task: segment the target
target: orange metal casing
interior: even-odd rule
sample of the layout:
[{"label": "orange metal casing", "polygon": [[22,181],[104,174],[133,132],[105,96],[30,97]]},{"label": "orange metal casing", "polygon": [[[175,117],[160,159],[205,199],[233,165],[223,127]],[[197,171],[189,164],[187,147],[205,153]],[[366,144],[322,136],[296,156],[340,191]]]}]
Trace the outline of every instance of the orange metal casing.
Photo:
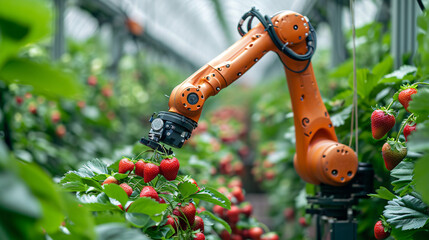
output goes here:
[{"label": "orange metal casing", "polygon": [[[321,98],[312,67],[311,62],[307,69],[301,73],[296,73],[285,68],[289,90],[292,102],[296,135],[296,154],[294,160],[295,169],[302,179],[313,184],[343,185],[353,178],[357,170],[358,163],[356,154],[352,149],[338,142],[330,117]],[[240,77],[265,55],[269,50],[277,53],[285,65],[296,71],[302,70],[307,65],[307,61],[297,61],[290,58],[280,51],[274,44],[262,25],[258,24],[238,41],[220,55],[208,63],[171,91],[169,102],[169,111],[180,114],[198,122],[205,101],[210,97],[215,95],[222,89],[228,86]],[[289,46],[295,53],[302,54],[307,52],[307,44],[305,40],[309,33],[309,25],[306,19],[300,14],[289,11],[283,11],[272,18],[276,32],[281,40]],[[190,105],[186,97],[191,93],[198,94],[198,102]]]}]

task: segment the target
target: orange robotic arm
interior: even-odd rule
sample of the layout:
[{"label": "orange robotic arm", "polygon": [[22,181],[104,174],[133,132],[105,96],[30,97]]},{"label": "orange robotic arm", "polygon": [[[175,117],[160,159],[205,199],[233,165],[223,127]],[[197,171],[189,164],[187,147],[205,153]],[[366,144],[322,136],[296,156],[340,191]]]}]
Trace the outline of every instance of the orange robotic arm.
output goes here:
[{"label": "orange robotic arm", "polygon": [[[310,60],[315,48],[308,43],[316,36],[311,25],[305,17],[297,13],[289,11],[284,11],[271,18],[261,16],[256,10],[252,9],[248,14],[243,17],[239,25],[239,32],[244,36],[220,55],[208,63],[179,85],[174,88],[170,96],[168,112],[160,112],[155,119],[151,118],[152,126],[147,140],[143,138],[141,142],[155,149],[163,149],[157,142],[162,142],[175,147],[181,147],[185,141],[190,137],[192,130],[196,127],[206,100],[234,82],[255,64],[269,51],[273,51],[277,53],[284,65],[294,114],[294,120],[296,135],[296,154],[294,160],[294,166],[301,178],[307,182],[314,184],[324,183],[332,186],[344,185],[352,179],[357,171],[358,161],[355,152],[350,148],[338,142],[330,117],[321,98]],[[257,26],[249,30],[245,35],[240,26],[247,17],[256,17],[262,21]]]}]

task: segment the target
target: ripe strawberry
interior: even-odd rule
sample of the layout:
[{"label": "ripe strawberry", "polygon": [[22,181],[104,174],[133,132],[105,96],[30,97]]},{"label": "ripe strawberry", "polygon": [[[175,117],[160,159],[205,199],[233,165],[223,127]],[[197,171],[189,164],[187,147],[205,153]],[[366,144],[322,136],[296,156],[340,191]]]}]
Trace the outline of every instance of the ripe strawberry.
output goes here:
[{"label": "ripe strawberry", "polygon": [[35,104],[33,103],[28,106],[28,110],[31,114],[36,115],[37,113],[37,108]]},{"label": "ripe strawberry", "polygon": [[299,224],[303,227],[307,227],[308,225],[308,224],[305,217],[300,217],[299,220]]},{"label": "ripe strawberry", "polygon": [[202,206],[198,208],[197,211],[199,213],[204,212],[202,211],[206,211],[205,207]]},{"label": "ripe strawberry", "polygon": [[93,86],[95,86],[97,83],[97,77],[96,77],[92,75],[88,77],[87,81],[88,85]]},{"label": "ripe strawberry", "polygon": [[61,115],[59,111],[54,111],[53,113],[52,111],[51,118],[52,122],[54,123],[58,123],[61,118]]},{"label": "ripe strawberry", "polygon": [[133,190],[127,183],[123,183],[119,185],[126,193],[128,196],[129,198],[133,192]]},{"label": "ripe strawberry", "polygon": [[234,240],[243,240],[243,239],[240,235],[236,234],[231,235],[231,238],[229,239]]},{"label": "ripe strawberry", "polygon": [[174,157],[170,159],[164,159],[161,161],[160,168],[161,173],[167,180],[171,181],[176,179],[179,169],[180,165],[178,160],[176,160],[178,159]]},{"label": "ripe strawberry", "polygon": [[198,216],[195,216],[194,224],[193,225],[192,230],[194,230],[194,231],[199,229],[201,233],[204,233],[204,222],[202,218]]},{"label": "ripe strawberry", "polygon": [[220,238],[223,240],[229,240],[231,239],[231,235],[230,234],[227,230],[223,230],[220,234]]},{"label": "ripe strawberry", "polygon": [[16,95],[15,100],[18,105],[21,105],[23,101],[23,98],[19,96],[17,96]]},{"label": "ripe strawberry", "polygon": [[107,184],[112,184],[110,183],[119,184],[119,181],[115,178],[112,176],[110,176],[106,178],[102,184],[102,185]]},{"label": "ripe strawberry", "polygon": [[[381,240],[386,238],[389,237],[390,233],[389,231],[385,231],[385,227],[383,225],[382,221],[380,220],[378,221],[377,221],[374,227],[374,235],[377,240]],[[388,230],[387,228],[386,230]]]},{"label": "ripe strawberry", "polygon": [[410,133],[416,130],[416,124],[415,124],[412,126],[408,124],[407,123],[403,130],[404,138],[405,136],[405,141],[407,141],[407,137],[408,137]]},{"label": "ripe strawberry", "polygon": [[176,227],[177,221],[177,220],[170,216],[170,215],[168,216],[167,217],[167,223],[166,221],[165,225],[171,225],[176,232],[177,230],[177,225]]},{"label": "ripe strawberry", "polygon": [[400,92],[398,96],[398,101],[402,104],[406,111],[408,111],[409,102],[412,100],[410,96],[417,93],[417,89],[414,87],[408,87]]},{"label": "ripe strawberry", "polygon": [[374,139],[380,139],[388,132],[392,129],[395,124],[395,118],[392,113],[392,111],[390,111],[382,109],[377,109],[372,113],[371,118],[371,124],[372,134]]},{"label": "ripe strawberry", "polygon": [[64,125],[61,124],[56,127],[56,132],[55,130],[56,135],[60,138],[63,138],[64,137],[66,133],[66,129]]},{"label": "ripe strawberry", "polygon": [[231,209],[226,211],[228,212],[226,213],[227,217],[229,223],[234,223],[234,224],[238,222],[239,220],[240,209],[236,206],[231,206]]},{"label": "ripe strawberry", "polygon": [[251,213],[252,215],[253,208],[251,204],[249,204],[245,205],[241,210],[241,214],[242,212],[246,217],[250,217]]},{"label": "ripe strawberry", "polygon": [[262,228],[258,227],[253,227],[249,230],[249,234],[251,238],[251,239],[256,240],[260,240],[261,236],[263,233],[263,232]]},{"label": "ripe strawberry", "polygon": [[271,232],[271,233],[264,234],[261,239],[262,240],[279,240],[279,236],[275,233]]},{"label": "ripe strawberry", "polygon": [[150,186],[144,186],[140,194],[140,197],[148,197],[153,199],[156,200],[159,198],[158,194],[154,188]]},{"label": "ripe strawberry", "polygon": [[283,213],[284,213],[285,219],[288,221],[290,221],[294,219],[295,217],[295,212],[293,208],[286,208]]},{"label": "ripe strawberry", "polygon": [[193,226],[195,219],[196,209],[193,203],[189,203],[188,205],[182,206],[179,207],[173,210],[173,214],[179,217],[179,222],[182,229],[186,229],[188,226],[187,222],[188,224],[189,222],[189,226]]},{"label": "ripe strawberry", "polygon": [[196,233],[194,239],[195,240],[205,240],[205,235],[202,233]]},{"label": "ripe strawberry", "polygon": [[146,163],[144,167],[144,182],[147,183],[154,179],[159,173],[159,166],[156,165],[152,163]]},{"label": "ripe strawberry", "polygon": [[396,167],[406,156],[407,154],[407,149],[404,143],[399,142],[395,142],[392,138],[383,145],[382,150],[382,156],[385,162],[386,167],[389,171]]},{"label": "ripe strawberry", "polygon": [[134,163],[127,158],[124,158],[120,160],[119,165],[118,172],[121,173],[126,173],[128,171],[132,171],[134,168]]},{"label": "ripe strawberry", "polygon": [[245,198],[241,187],[234,187],[231,192],[231,194],[235,197],[238,202],[239,203],[243,202]]},{"label": "ripe strawberry", "polygon": [[200,192],[200,188],[197,183],[192,177],[189,181],[190,182],[193,184],[195,184],[198,189],[197,193],[199,190]]},{"label": "ripe strawberry", "polygon": [[135,174],[141,177],[144,177],[144,170],[145,162],[144,162],[141,160],[139,160],[135,165]]},{"label": "ripe strawberry", "polygon": [[122,205],[120,204],[118,205],[117,206],[123,211],[124,210]]},{"label": "ripe strawberry", "polygon": [[161,197],[160,197],[156,200],[160,203],[166,203],[165,199],[164,199]]},{"label": "ripe strawberry", "polygon": [[220,217],[223,218],[225,217],[225,209],[222,207],[218,205],[215,205],[213,208],[213,212]]},{"label": "ripe strawberry", "polygon": [[85,101],[78,101],[77,104],[80,109],[84,108],[86,104]]}]

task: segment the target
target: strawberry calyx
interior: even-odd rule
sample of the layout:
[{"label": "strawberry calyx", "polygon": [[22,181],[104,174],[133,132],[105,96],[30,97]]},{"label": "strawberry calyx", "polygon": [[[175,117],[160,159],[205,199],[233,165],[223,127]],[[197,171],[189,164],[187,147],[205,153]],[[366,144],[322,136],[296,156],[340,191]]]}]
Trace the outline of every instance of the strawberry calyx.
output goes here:
[{"label": "strawberry calyx", "polygon": [[377,105],[374,107],[371,108],[375,111],[378,110],[382,111],[387,115],[391,115],[395,116],[396,115],[396,111],[395,111],[392,109],[390,109],[391,104],[392,106],[393,100],[392,103],[390,103],[388,107],[384,107],[384,106],[381,107]]},{"label": "strawberry calyx", "polygon": [[381,221],[385,232],[391,232],[391,227],[389,223],[387,222],[386,218],[382,215],[381,214],[380,221]]},{"label": "strawberry calyx", "polygon": [[398,141],[396,138],[396,140],[393,138],[388,138],[387,142],[386,143],[390,145],[392,151],[400,152],[401,150],[405,148],[405,149],[407,148],[404,142]]},{"label": "strawberry calyx", "polygon": [[393,95],[393,101],[398,101],[399,94],[403,91],[408,89],[413,88],[417,90],[417,87],[419,83],[417,83],[410,85],[411,84],[407,84],[401,85],[400,89]]}]

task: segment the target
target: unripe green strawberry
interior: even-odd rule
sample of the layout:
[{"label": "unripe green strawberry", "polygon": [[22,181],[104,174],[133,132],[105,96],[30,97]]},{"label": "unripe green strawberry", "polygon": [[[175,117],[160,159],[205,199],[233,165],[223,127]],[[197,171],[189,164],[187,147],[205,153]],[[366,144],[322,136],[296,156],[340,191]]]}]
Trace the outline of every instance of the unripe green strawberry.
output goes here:
[{"label": "unripe green strawberry", "polygon": [[404,127],[403,132],[405,139],[406,142],[407,140],[407,138],[411,132],[415,131],[416,129],[416,124],[415,124],[412,126],[408,124]]},{"label": "unripe green strawberry", "polygon": [[127,183],[123,183],[119,185],[126,193],[128,196],[129,197],[130,197],[133,191],[133,190]]},{"label": "unripe green strawberry", "polygon": [[107,184],[115,183],[113,184],[119,184],[119,181],[115,178],[113,176],[109,176],[109,177],[105,179],[105,180],[102,184],[102,185]]},{"label": "unripe green strawberry", "polygon": [[163,176],[168,180],[171,181],[176,179],[179,169],[180,165],[178,160],[176,160],[178,159],[174,157],[170,159],[163,159],[161,162],[160,167],[160,171]]},{"label": "unripe green strawberry", "polygon": [[392,111],[385,110],[381,109],[374,110],[371,116],[371,125],[372,135],[374,139],[381,139],[388,132],[392,129],[395,124],[395,118],[392,113]]},{"label": "unripe green strawberry", "polygon": [[381,220],[379,221],[377,221],[374,227],[374,235],[377,240],[387,239],[385,238],[389,237],[390,233],[389,231],[385,231],[385,226],[384,228],[383,224]]},{"label": "unripe green strawberry", "polygon": [[134,163],[127,158],[124,158],[120,160],[119,165],[118,172],[124,174],[122,173],[126,173],[128,171],[132,171],[134,168]]},{"label": "unripe green strawberry", "polygon": [[405,109],[405,110],[409,112],[408,109],[409,103],[412,99],[411,100],[411,95],[415,94],[417,93],[417,89],[413,87],[408,87],[400,92],[398,96],[398,101],[402,104]]},{"label": "unripe green strawberry", "polygon": [[159,166],[156,165],[152,163],[146,163],[144,167],[144,182],[147,183],[153,180],[159,173]]},{"label": "unripe green strawberry", "polygon": [[383,145],[382,150],[382,156],[385,162],[386,167],[389,171],[396,167],[406,156],[407,154],[407,149],[404,143],[399,142],[395,142],[392,138]]},{"label": "unripe green strawberry", "polygon": [[151,186],[144,186],[140,194],[140,197],[148,197],[153,199],[157,201],[159,197],[158,194],[155,189]]}]

